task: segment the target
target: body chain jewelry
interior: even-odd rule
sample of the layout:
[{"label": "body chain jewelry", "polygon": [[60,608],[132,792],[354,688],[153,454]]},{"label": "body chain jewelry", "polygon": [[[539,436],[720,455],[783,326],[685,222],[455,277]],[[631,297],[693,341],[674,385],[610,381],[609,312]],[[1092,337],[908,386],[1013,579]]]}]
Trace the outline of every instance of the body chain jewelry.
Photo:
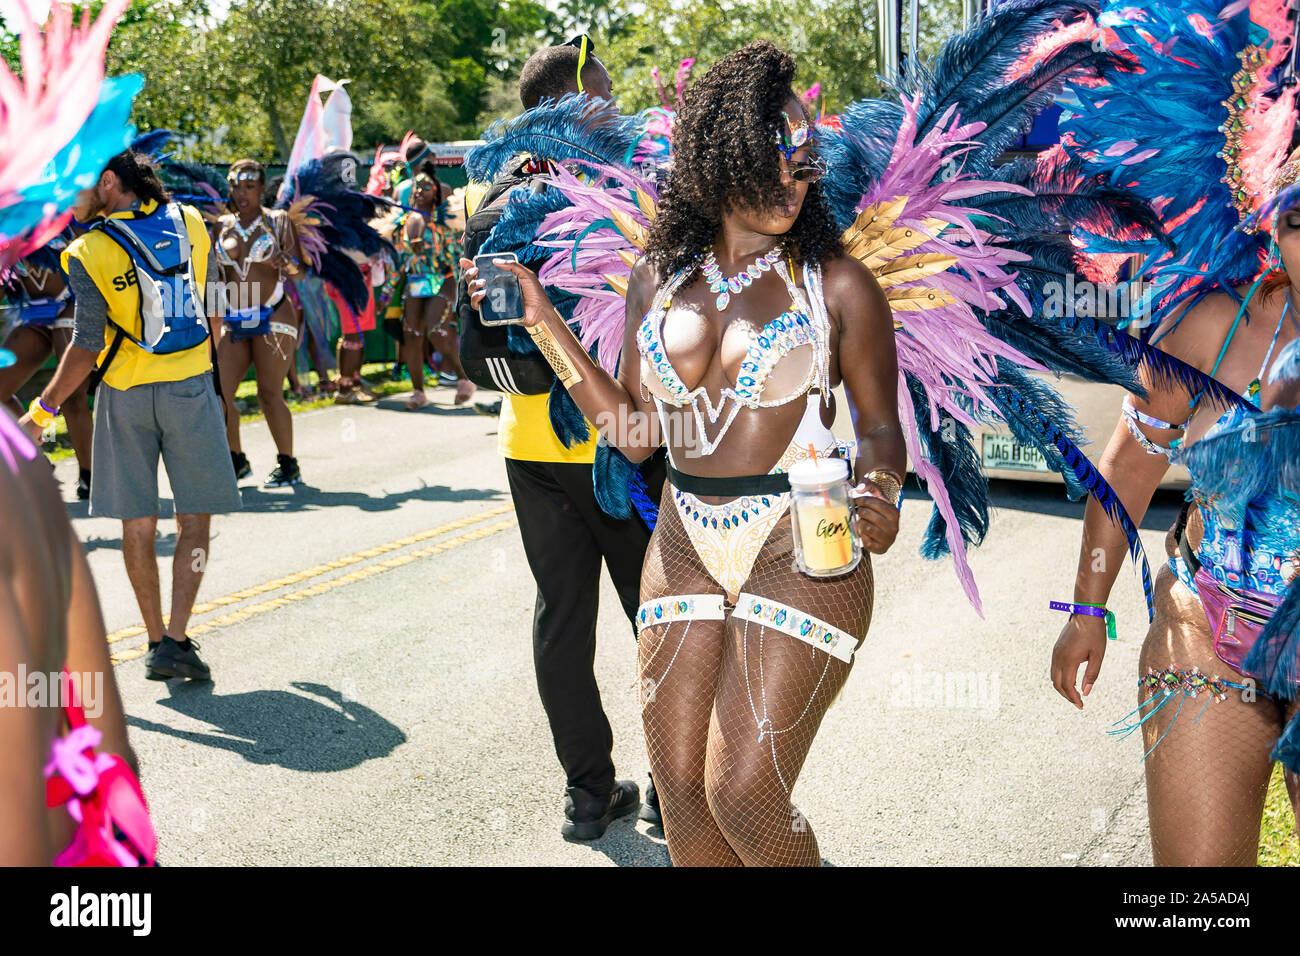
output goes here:
[{"label": "body chain jewelry", "polygon": [[[742,665],[745,675],[747,693],[758,732],[758,742],[761,743],[765,736],[769,739],[774,768],[787,796],[791,796],[791,789],[785,780],[780,768],[775,745],[775,736],[793,731],[807,714],[818,694],[830,665],[831,658],[829,654],[820,677],[802,712],[789,727],[779,730],[775,729],[768,713],[762,660],[765,628],[760,628],[758,658],[760,693],[763,709],[763,715],[760,719],[753,697],[748,665],[748,618],[742,630]],[[820,652],[813,650],[814,655]]]},{"label": "body chain jewelry", "polygon": [[719,312],[727,310],[732,294],[738,294],[749,286],[765,272],[769,271],[782,256],[780,248],[774,248],[762,256],[740,273],[730,278],[723,276],[712,249],[707,250],[702,266],[703,275],[708,282],[710,291],[717,294],[715,305]]},{"label": "body chain jewelry", "polygon": [[[662,685],[685,642],[694,619],[688,618],[686,622],[686,626],[675,650],[667,665],[658,680],[652,680],[653,687],[650,692],[652,700],[655,689]],[[664,644],[662,638],[640,671],[640,686],[637,691],[641,696],[641,704],[643,708],[650,701],[645,697],[646,685],[646,673]],[[667,635],[667,625],[665,625],[665,639]]]}]

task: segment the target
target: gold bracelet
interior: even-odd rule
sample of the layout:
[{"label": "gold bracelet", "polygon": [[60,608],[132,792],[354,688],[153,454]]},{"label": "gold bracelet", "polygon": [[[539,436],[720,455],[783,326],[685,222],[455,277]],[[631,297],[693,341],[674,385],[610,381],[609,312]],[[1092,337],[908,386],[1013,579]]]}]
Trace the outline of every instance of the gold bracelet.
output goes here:
[{"label": "gold bracelet", "polygon": [[864,479],[875,485],[889,503],[897,508],[901,499],[902,481],[900,477],[888,469],[876,469],[866,475]]},{"label": "gold bracelet", "polygon": [[[526,327],[529,334],[566,389],[571,388],[581,383],[583,378],[578,369],[574,366],[565,350],[555,337],[544,321],[535,325]],[[572,339],[573,334],[566,324],[565,329]]]}]

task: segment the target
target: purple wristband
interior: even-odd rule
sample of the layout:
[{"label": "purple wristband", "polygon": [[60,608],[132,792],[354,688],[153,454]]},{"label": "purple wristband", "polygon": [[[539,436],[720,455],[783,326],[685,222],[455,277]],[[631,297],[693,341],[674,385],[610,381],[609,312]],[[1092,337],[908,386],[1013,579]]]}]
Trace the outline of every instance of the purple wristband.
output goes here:
[{"label": "purple wristband", "polygon": [[1062,611],[1073,613],[1083,614],[1096,617],[1106,617],[1106,610],[1102,608],[1098,608],[1088,605],[1084,605],[1055,601],[1050,601],[1049,606],[1051,610]]},{"label": "purple wristband", "polygon": [[57,407],[52,408],[44,402],[43,397],[38,396],[37,401],[40,407],[48,414],[52,416],[57,416],[59,413],[59,408]]}]

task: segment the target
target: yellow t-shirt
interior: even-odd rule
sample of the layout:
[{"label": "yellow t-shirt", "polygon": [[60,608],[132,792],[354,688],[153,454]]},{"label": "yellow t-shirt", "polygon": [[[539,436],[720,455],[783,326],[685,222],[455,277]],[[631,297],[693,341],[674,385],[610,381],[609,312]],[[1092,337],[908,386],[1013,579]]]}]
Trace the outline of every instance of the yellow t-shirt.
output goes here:
[{"label": "yellow t-shirt", "polygon": [[[140,338],[143,328],[135,268],[129,255],[117,242],[99,230],[91,230],[73,241],[61,256],[65,273],[71,258],[77,258],[106,300],[108,318],[132,337]],[[124,337],[115,357],[104,373],[103,382],[118,391],[149,383],[181,381],[211,369],[209,343],[205,341],[187,350],[169,354],[150,354],[130,339]],[[198,209],[181,205],[192,250],[194,277],[200,291],[204,289],[211,241]],[[139,210],[112,213],[109,218],[132,219],[146,216],[158,209],[157,201],[146,200]],[[97,361],[102,364],[117,333],[110,324],[105,331],[106,346]]]},{"label": "yellow t-shirt", "polygon": [[598,439],[596,429],[588,422],[589,440],[567,449],[555,434],[550,421],[548,408],[549,394],[543,393],[536,395],[504,395],[499,424],[498,448],[503,457],[524,461],[559,463],[593,463]]},{"label": "yellow t-shirt", "polygon": [[[549,394],[542,394],[525,396],[504,394],[499,422],[498,449],[504,457],[522,461],[593,464],[598,438],[595,428],[588,421],[589,435],[588,441],[567,449],[555,434],[550,422],[548,405]],[[486,193],[490,184],[472,181],[466,186],[465,199],[466,220],[471,216]]]}]

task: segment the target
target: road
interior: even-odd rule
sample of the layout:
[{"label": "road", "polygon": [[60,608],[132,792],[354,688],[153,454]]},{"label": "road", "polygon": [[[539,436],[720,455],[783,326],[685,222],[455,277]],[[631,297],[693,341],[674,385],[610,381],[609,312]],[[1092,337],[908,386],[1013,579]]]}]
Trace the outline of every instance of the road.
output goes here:
[{"label": "road", "polygon": [[[661,829],[623,819],[595,844],[569,844],[559,837],[563,784],[534,684],[529,637],[534,594],[496,445],[496,419],[451,407],[451,392],[441,388],[423,413],[405,413],[399,396],[374,407],[329,407],[296,417],[296,444],[306,484],[269,492],[245,482],[243,512],[214,519],[214,538],[192,633],[215,675],[209,686],[144,680],[139,615],[121,563],[119,522],[91,517],[74,497],[75,463],[56,466],[100,592],[132,732],[166,865],[667,865]],[[899,543],[878,562],[875,622],[847,687],[825,720],[794,795],[830,864],[1149,864],[1139,742],[1110,740],[1104,731],[1134,706],[1137,657],[1146,622],[1138,581],[1123,573],[1113,602],[1121,635],[1082,714],[1057,697],[1047,679],[1049,651],[1064,619],[1046,604],[1070,594],[1083,506],[1067,502],[1057,486],[996,482],[993,530],[971,561],[987,610],[982,621],[964,600],[949,562],[925,562],[916,553],[931,506],[917,494],[905,503]],[[612,725],[618,774],[646,783],[647,764],[634,690],[636,648],[607,579],[603,582],[597,670]],[[263,422],[244,425],[245,448],[259,477],[271,470],[275,453]],[[1152,511],[1142,532],[1149,552],[1157,556],[1177,499],[1165,496]],[[175,531],[166,486],[159,546],[165,594]]]}]

